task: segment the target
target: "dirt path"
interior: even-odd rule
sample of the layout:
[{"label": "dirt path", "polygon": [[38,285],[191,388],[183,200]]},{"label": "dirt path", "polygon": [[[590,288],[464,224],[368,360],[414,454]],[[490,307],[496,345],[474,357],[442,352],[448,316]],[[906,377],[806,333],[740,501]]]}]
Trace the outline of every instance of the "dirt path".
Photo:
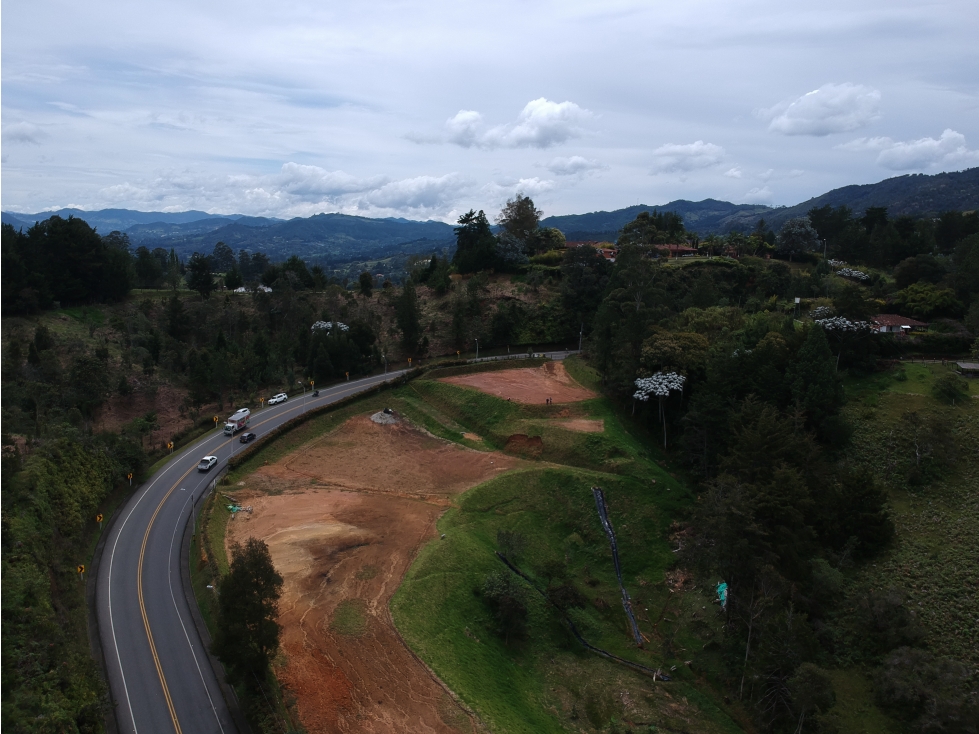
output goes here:
[{"label": "dirt path", "polygon": [[285,583],[280,608],[285,664],[276,668],[280,682],[296,696],[301,723],[311,732],[473,732],[474,724],[431,672],[409,651],[394,627],[387,605],[421,546],[435,536],[435,522],[453,496],[523,462],[503,454],[472,451],[435,438],[406,424],[379,425],[359,416],[279,463],[259,469],[234,496],[254,508],[228,525],[227,544],[250,537],[265,539]]},{"label": "dirt path", "polygon": [[477,373],[443,378],[439,381],[474,388],[491,395],[526,404],[545,404],[549,397],[554,404],[584,401],[596,397],[595,393],[583,387],[572,379],[561,362],[549,362],[537,368],[524,368]]}]

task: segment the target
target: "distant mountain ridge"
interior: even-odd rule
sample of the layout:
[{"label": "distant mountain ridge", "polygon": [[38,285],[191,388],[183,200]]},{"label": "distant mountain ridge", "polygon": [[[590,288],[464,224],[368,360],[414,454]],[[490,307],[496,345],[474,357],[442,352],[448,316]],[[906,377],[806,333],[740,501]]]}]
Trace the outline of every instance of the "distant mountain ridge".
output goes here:
[{"label": "distant mountain ridge", "polygon": [[106,234],[112,231],[125,231],[134,226],[144,224],[162,223],[175,225],[192,223],[208,219],[235,220],[244,216],[237,214],[225,215],[193,210],[178,212],[147,212],[125,209],[107,209],[88,211],[75,208],[63,208],[31,214],[4,212],[4,223],[9,215],[28,226],[56,215],[65,218],[72,216],[83,219],[92,227],[98,229],[101,234]]},{"label": "distant mountain ridge", "polygon": [[614,239],[621,228],[643,211],[675,212],[683,217],[687,230],[703,234],[727,231],[746,221],[752,222],[774,210],[770,207],[762,205],[736,204],[710,199],[698,202],[676,200],[663,205],[637,205],[609,212],[601,211],[578,215],[568,215],[547,217],[542,220],[542,226],[559,228],[570,239],[598,239],[584,235],[603,235],[603,239]]},{"label": "distant mountain ridge", "polygon": [[886,207],[891,216],[913,215],[936,216],[942,212],[951,210],[966,211],[979,209],[979,167],[957,172],[930,175],[920,174],[909,174],[891,178],[874,184],[852,185],[835,189],[794,206],[775,209],[771,215],[766,215],[766,221],[779,226],[788,219],[805,215],[811,208],[829,205],[835,207],[846,205],[859,215],[871,206]]},{"label": "distant mountain ridge", "polygon": [[835,207],[847,205],[859,216],[870,206],[886,206],[891,216],[912,215],[939,215],[942,211],[955,210],[965,211],[979,209],[979,167],[963,171],[931,175],[911,174],[890,178],[874,184],[844,186],[790,207],[770,207],[762,205],[739,205],[712,199],[695,202],[679,200],[660,205],[637,205],[614,211],[602,211],[585,214],[546,217],[542,222],[542,226],[559,228],[570,239],[615,239],[620,228],[644,211],[675,212],[683,217],[686,228],[701,235],[713,233],[722,234],[735,230],[748,231],[763,217],[770,226],[777,229],[789,219],[805,215],[811,208],[829,205]]},{"label": "distant mountain ridge", "polygon": [[[233,248],[264,252],[274,259],[283,259],[294,254],[315,261],[345,262],[386,257],[395,254],[426,254],[455,246],[453,225],[437,221],[415,221],[402,218],[371,218],[334,213],[287,220],[231,214],[212,214],[194,210],[182,212],[145,212],[123,209],[106,209],[93,212],[69,208],[33,214],[2,212],[2,223],[25,229],[53,215],[80,217],[103,234],[116,230],[126,232],[135,246],[174,248],[182,257],[197,251],[209,253],[220,240]],[[979,167],[963,171],[931,175],[911,174],[890,178],[874,184],[844,186],[791,207],[771,207],[753,204],[737,204],[711,199],[695,202],[680,199],[661,205],[636,205],[617,210],[546,217],[541,225],[560,229],[571,240],[615,240],[620,229],[643,211],[673,211],[683,217],[686,228],[701,235],[751,230],[761,217],[776,230],[790,218],[805,215],[812,207],[848,205],[858,215],[871,206],[886,206],[892,215],[936,215],[945,210],[979,210]]]}]

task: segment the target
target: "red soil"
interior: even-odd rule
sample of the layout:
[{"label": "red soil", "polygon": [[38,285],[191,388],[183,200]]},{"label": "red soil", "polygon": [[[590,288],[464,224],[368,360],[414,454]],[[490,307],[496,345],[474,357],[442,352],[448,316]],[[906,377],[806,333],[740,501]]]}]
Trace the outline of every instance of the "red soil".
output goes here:
[{"label": "red soil", "polygon": [[[250,537],[265,538],[284,583],[279,620],[283,626],[282,649],[286,662],[275,669],[282,684],[296,695],[299,720],[309,732],[472,732],[479,726],[458,705],[437,678],[403,643],[391,619],[388,603],[419,549],[435,536],[435,522],[453,496],[522,462],[499,453],[476,452],[442,441],[404,423],[381,426],[359,416],[277,464],[264,467],[248,478],[246,487],[234,493],[238,500],[253,507],[253,514],[241,514],[228,528],[227,544]],[[334,627],[338,605],[353,600],[359,605],[363,619],[362,629]]]},{"label": "red soil", "polygon": [[596,394],[575,382],[567,373],[561,362],[549,362],[537,368],[524,368],[476,373],[443,378],[439,381],[474,388],[488,394],[526,404],[545,404],[548,397],[556,404],[582,401],[596,397]]},{"label": "red soil", "polygon": [[541,437],[537,436],[530,437],[524,434],[513,434],[508,438],[504,448],[505,452],[518,454],[534,458],[538,458],[541,454],[543,449],[543,441]]}]

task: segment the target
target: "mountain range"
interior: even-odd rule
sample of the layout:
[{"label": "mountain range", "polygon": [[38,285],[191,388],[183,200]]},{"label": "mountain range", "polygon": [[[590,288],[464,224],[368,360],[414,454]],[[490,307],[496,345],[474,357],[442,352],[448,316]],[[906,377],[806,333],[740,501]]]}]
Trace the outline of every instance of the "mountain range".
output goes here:
[{"label": "mountain range", "polygon": [[[286,220],[273,218],[212,214],[201,211],[167,212],[145,212],[123,209],[98,210],[63,209],[30,214],[2,212],[2,222],[20,229],[54,215],[80,217],[104,234],[116,230],[126,232],[134,246],[174,248],[178,254],[185,257],[196,251],[209,253],[217,242],[224,242],[233,248],[265,252],[274,261],[295,254],[311,261],[340,263],[366,259],[378,259],[398,254],[425,254],[455,246],[453,225],[436,221],[414,221],[401,218],[378,219],[333,213]],[[871,206],[886,206],[891,215],[936,215],[944,210],[979,210],[979,168],[933,175],[913,174],[895,177],[874,184],[846,186],[790,207],[771,207],[754,204],[737,204],[711,199],[695,202],[680,199],[661,205],[637,205],[613,211],[546,217],[541,226],[559,228],[569,240],[615,240],[620,229],[642,211],[673,211],[683,217],[686,228],[701,235],[751,230],[761,217],[776,230],[789,219],[806,214],[812,207],[847,205],[858,215]]]}]

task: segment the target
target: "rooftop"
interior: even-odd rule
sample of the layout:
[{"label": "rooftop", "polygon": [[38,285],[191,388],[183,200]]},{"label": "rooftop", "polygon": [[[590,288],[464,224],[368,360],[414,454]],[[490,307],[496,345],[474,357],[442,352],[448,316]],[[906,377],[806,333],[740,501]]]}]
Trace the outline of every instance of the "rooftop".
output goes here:
[{"label": "rooftop", "polygon": [[917,320],[895,314],[879,314],[870,318],[871,322],[880,326],[897,326],[920,327],[928,326],[928,324]]}]

